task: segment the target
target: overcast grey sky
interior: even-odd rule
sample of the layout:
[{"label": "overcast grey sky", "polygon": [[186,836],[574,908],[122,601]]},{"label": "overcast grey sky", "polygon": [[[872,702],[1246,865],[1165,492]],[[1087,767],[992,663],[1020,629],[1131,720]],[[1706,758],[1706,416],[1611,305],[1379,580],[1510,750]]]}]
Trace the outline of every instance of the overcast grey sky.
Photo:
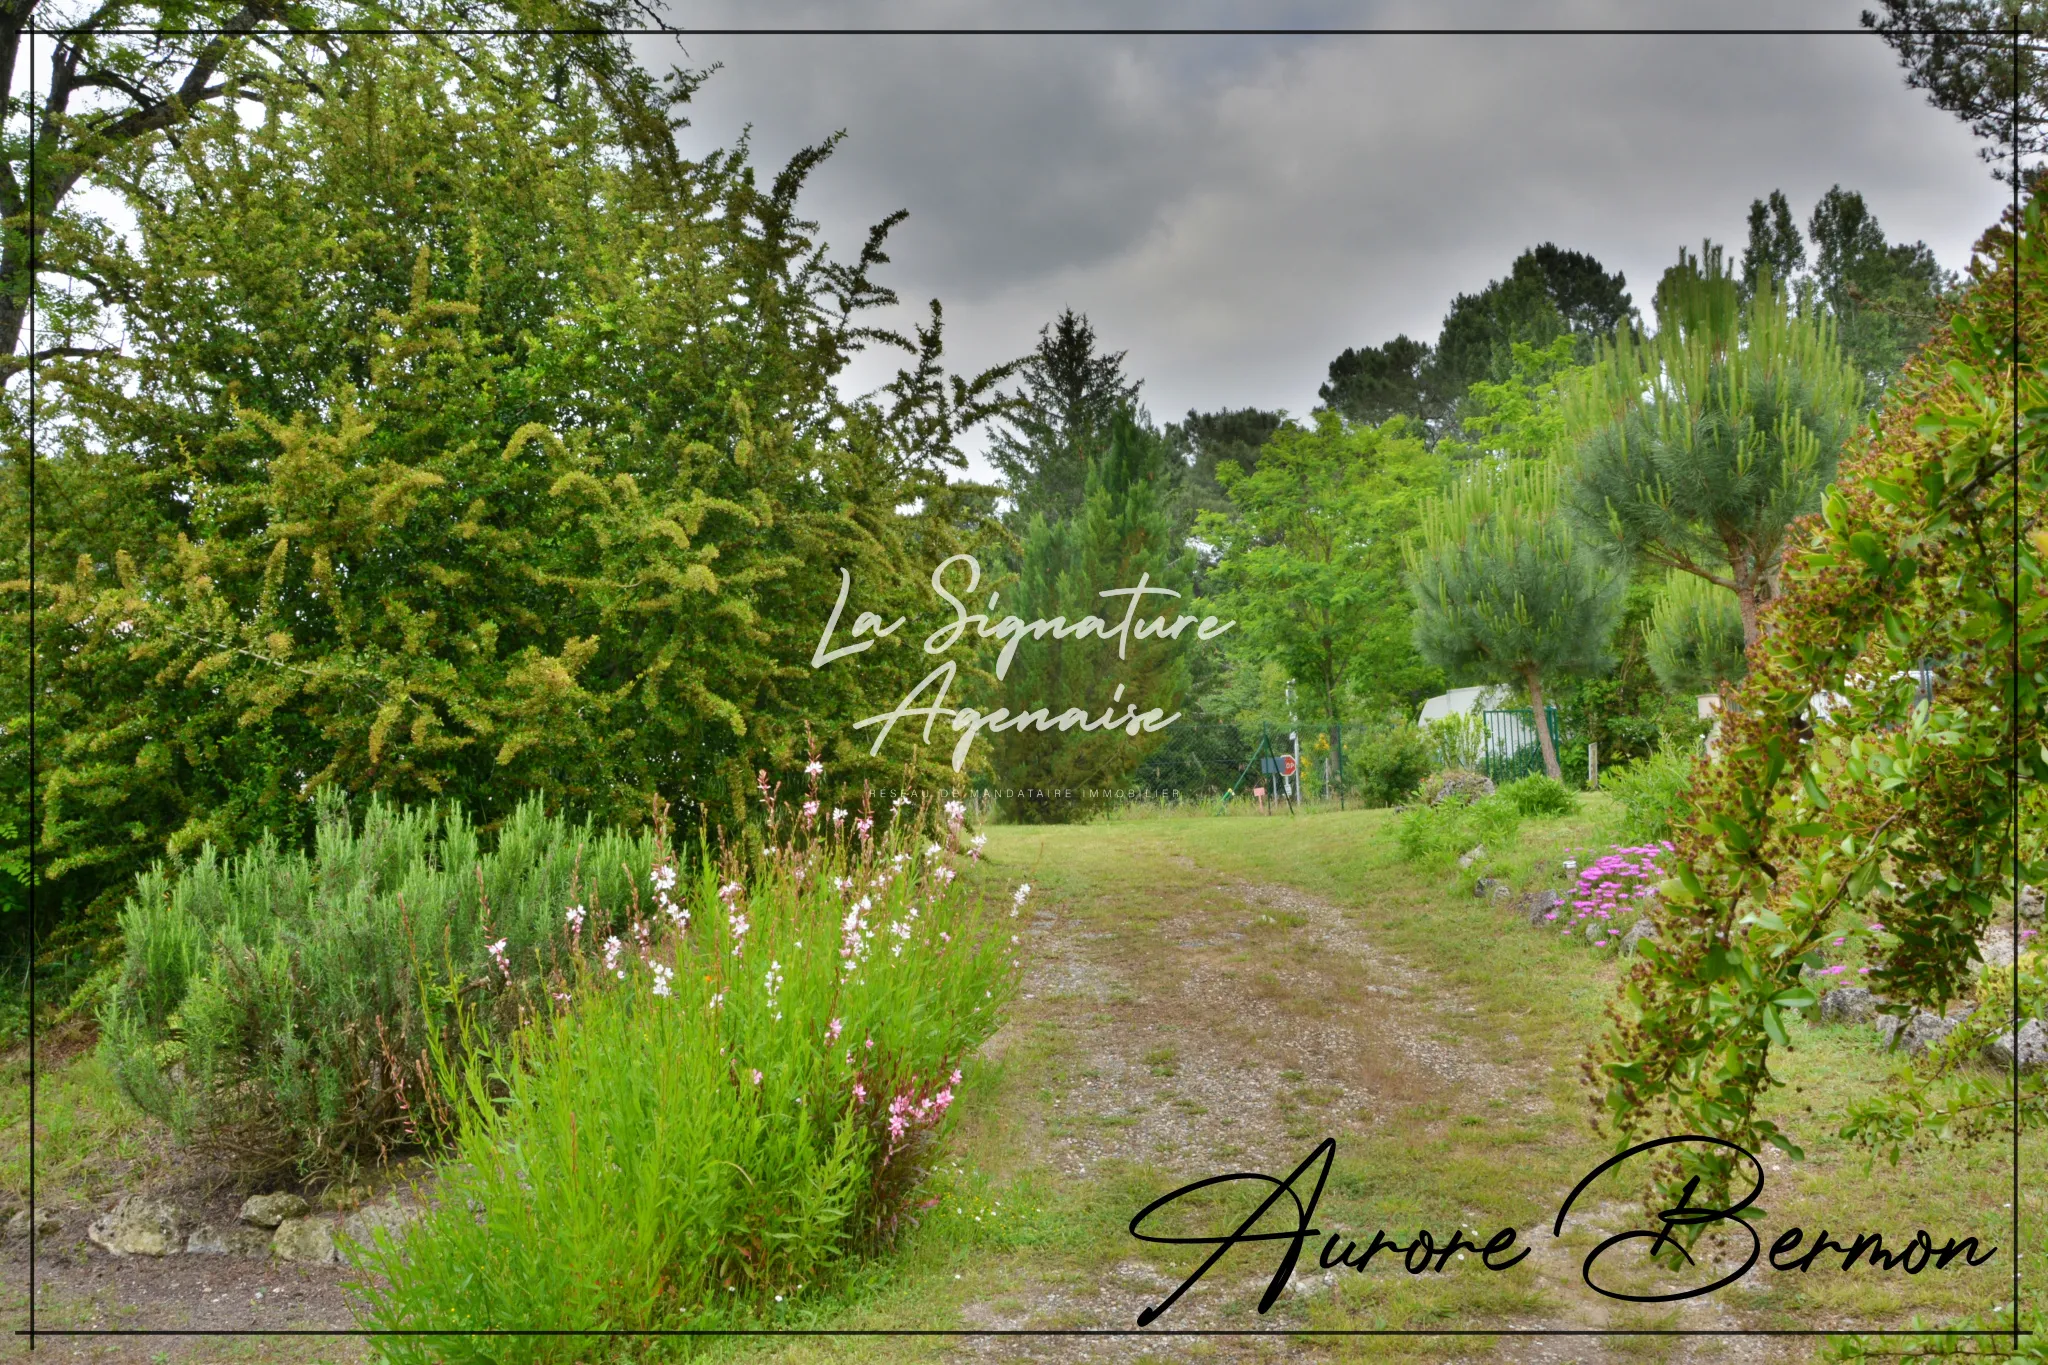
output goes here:
[{"label": "overcast grey sky", "polygon": [[[1749,201],[1781,187],[1802,221],[1830,184],[1862,191],[1891,239],[1925,240],[1952,270],[2007,200],[1962,124],[1907,88],[1891,51],[1873,36],[1494,36],[1183,37],[959,36],[695,36],[685,39],[688,65],[722,65],[698,98],[685,142],[695,150],[732,142],[748,125],[764,168],[840,128],[848,138],[814,177],[804,203],[829,240],[850,255],[874,220],[905,207],[885,277],[913,310],[943,300],[953,367],[972,370],[1028,351],[1041,325],[1067,305],[1090,314],[1105,345],[1125,350],[1155,419],[1244,404],[1307,412],[1332,355],[1403,333],[1432,341],[1451,297],[1501,275],[1521,249],[1548,239],[1623,271],[1639,308],[1680,246],[1710,236],[1740,250]],[[1254,25],[1638,27],[1855,27],[1860,0],[1559,0],[1539,2],[944,4],[904,0],[670,0],[681,26]],[[682,60],[672,44],[647,42],[642,56],[660,67]],[[856,373],[863,388],[894,369],[894,360]]]}]

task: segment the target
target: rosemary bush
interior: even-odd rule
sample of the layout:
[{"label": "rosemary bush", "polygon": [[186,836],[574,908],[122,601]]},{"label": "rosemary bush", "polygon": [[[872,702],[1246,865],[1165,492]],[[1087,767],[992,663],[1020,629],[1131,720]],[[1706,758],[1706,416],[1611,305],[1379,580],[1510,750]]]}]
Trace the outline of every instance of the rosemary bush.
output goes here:
[{"label": "rosemary bush", "polygon": [[355,1163],[437,1140],[450,1118],[430,1080],[432,1049],[447,1045],[455,1003],[474,1001],[470,1027],[503,1038],[547,1001],[545,979],[566,971],[564,906],[581,901],[599,923],[628,920],[652,866],[668,857],[660,830],[626,834],[548,816],[537,799],[519,805],[488,847],[456,806],[398,807],[373,800],[356,825],[339,799],[320,803],[313,852],[285,849],[269,838],[238,858],[222,859],[209,845],[181,870],[157,866],[142,876],[121,917],[127,960],[102,1015],[102,1055],[123,1094],[185,1138],[228,1157],[251,1176],[292,1169],[305,1178],[337,1177]]}]

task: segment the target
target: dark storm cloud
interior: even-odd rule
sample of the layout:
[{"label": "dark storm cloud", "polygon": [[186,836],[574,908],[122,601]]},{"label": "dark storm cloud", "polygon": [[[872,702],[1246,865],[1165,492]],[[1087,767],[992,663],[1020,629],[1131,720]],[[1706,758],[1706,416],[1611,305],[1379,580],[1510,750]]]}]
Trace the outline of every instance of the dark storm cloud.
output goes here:
[{"label": "dark storm cloud", "polygon": [[[1925,239],[1952,269],[2005,201],[1960,124],[1906,88],[1890,51],[1871,36],[1509,37],[1468,34],[1454,37],[689,37],[688,64],[722,63],[693,112],[692,145],[726,144],[750,124],[758,157],[769,165],[843,127],[849,138],[816,177],[805,203],[834,242],[854,247],[870,222],[901,206],[912,216],[894,235],[889,279],[907,301],[945,300],[955,364],[976,367],[1024,352],[1041,324],[1065,305],[1089,312],[1106,344],[1125,349],[1156,416],[1244,403],[1306,411],[1335,351],[1405,333],[1431,339],[1453,293],[1478,289],[1526,246],[1550,239],[1625,271],[1640,306],[1679,247],[1709,235],[1739,249],[1748,201],[1782,187],[1802,216],[1832,183],[1863,191],[1891,238]],[[1858,0],[1744,4],[1139,5],[777,4],[732,2],[674,7],[680,25],[1271,24],[1854,27]],[[647,44],[649,62],[679,61],[673,47]]]}]

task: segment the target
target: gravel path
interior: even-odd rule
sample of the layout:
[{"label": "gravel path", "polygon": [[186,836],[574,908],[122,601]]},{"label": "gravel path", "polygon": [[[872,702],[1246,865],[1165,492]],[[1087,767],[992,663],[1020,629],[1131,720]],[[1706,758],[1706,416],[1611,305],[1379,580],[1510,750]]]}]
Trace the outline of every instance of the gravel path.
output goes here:
[{"label": "gravel path", "polygon": [[[1025,994],[995,1050],[1053,1029],[1065,1081],[1043,1103],[1031,1144],[1055,1172],[1079,1180],[1113,1163],[1165,1172],[1157,1188],[1235,1169],[1285,1174],[1325,1135],[1364,1144],[1399,1107],[1439,1099],[1541,1116],[1553,1108],[1548,1073],[1513,1065],[1517,1036],[1495,1032],[1493,1056],[1476,1055],[1469,1041],[1476,1006],[1454,989],[1371,943],[1355,914],[1293,887],[1221,883],[1180,858],[1171,914],[1115,933],[1057,901],[1040,905],[1029,928]],[[996,1329],[1135,1327],[1135,1311],[1171,1292],[1178,1280],[1134,1256],[1110,1267],[1020,1284],[967,1307],[964,1322]],[[1768,1361],[1806,1358],[1806,1346],[1765,1340],[1531,1337],[1383,1341],[1386,1353],[1419,1360],[1594,1361]],[[1275,1263],[1272,1255],[1234,1252],[1171,1310],[1160,1325],[1185,1330],[1301,1327],[1350,1270],[1315,1272],[1314,1245],[1278,1303],[1262,1318],[1253,1310]],[[1301,1339],[1161,1336],[1138,1343],[1128,1338],[989,1337],[964,1339],[951,1354],[961,1360],[1044,1361],[1267,1361],[1300,1355]],[[1634,1325],[1579,1282],[1579,1251],[1557,1244],[1546,1225],[1518,1230],[1533,1254],[1516,1273],[1550,1305],[1538,1314],[1492,1318],[1502,1328],[1584,1329]],[[1734,1291],[1677,1306],[1654,1325],[1718,1331],[1744,1326]],[[1641,1222],[1633,1209],[1605,1205],[1574,1215],[1575,1246]]]}]

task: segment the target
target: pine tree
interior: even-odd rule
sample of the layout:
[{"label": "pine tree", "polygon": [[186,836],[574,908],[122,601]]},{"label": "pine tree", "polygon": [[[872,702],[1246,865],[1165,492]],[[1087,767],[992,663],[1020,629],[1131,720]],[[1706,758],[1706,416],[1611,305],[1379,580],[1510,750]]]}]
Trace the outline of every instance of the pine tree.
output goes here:
[{"label": "pine tree", "polygon": [[1246,408],[1202,413],[1190,410],[1182,422],[1169,425],[1163,433],[1170,454],[1185,470],[1185,495],[1182,500],[1189,522],[1200,511],[1223,511],[1230,505],[1218,479],[1218,468],[1225,460],[1248,472],[1256,467],[1262,448],[1286,420],[1281,412]]},{"label": "pine tree", "polygon": [[1825,316],[1796,315],[1781,285],[1744,299],[1718,248],[1708,244],[1699,258],[1685,252],[1657,290],[1658,332],[1646,339],[1619,332],[1568,392],[1566,430],[1576,449],[1565,498],[1583,534],[1620,558],[1637,557],[1700,577],[1733,591],[1740,604],[1746,646],[1757,639],[1759,606],[1770,598],[1788,528],[1795,518],[1817,509],[1843,444],[1860,417],[1861,380],[1836,343],[1833,322]]},{"label": "pine tree", "polygon": [[1663,687],[1674,694],[1695,694],[1715,690],[1725,683],[1740,682],[1746,671],[1740,605],[1731,591],[1692,575],[1669,571],[1642,632],[1649,665]]},{"label": "pine tree", "polygon": [[1877,0],[1881,12],[1863,11],[1861,24],[1881,34],[1905,70],[1908,87],[1926,91],[1929,103],[1964,120],[1984,145],[1978,151],[1998,179],[2008,179],[2017,152],[2023,183],[2038,174],[2048,147],[2048,58],[2044,58],[2044,39],[2048,39],[2048,5],[2041,0]]},{"label": "pine tree", "polygon": [[1414,644],[1423,657],[1454,675],[1477,675],[1520,683],[1529,699],[1546,773],[1555,780],[1563,777],[1546,712],[1545,680],[1563,674],[1593,674],[1610,666],[1608,644],[1621,609],[1626,578],[1578,543],[1562,511],[1560,471],[1550,462],[1517,461],[1477,466],[1444,495],[1426,504],[1419,533],[1405,547],[1410,586],[1415,602]]},{"label": "pine tree", "polygon": [[[1033,515],[1023,540],[1021,570],[1001,609],[1022,619],[1104,617],[1112,626],[1122,618],[1127,599],[1099,596],[1107,588],[1164,587],[1184,594],[1179,600],[1147,596],[1139,606],[1139,621],[1187,611],[1188,554],[1176,544],[1161,478],[1168,461],[1163,441],[1125,414],[1112,419],[1106,448],[1088,464],[1081,513],[1068,519]],[[1026,639],[1018,648],[1002,682],[1002,702],[1013,714],[1044,709],[1054,718],[1072,707],[1097,717],[1135,702],[1140,711],[1176,712],[1186,698],[1192,633],[1178,639],[1125,639],[1122,650],[1098,638]],[[1165,731],[1132,737],[1120,731],[1041,730],[1034,725],[990,737],[993,771],[1009,817],[1025,823],[1066,823],[1112,807],[1145,757],[1165,741]]]},{"label": "pine tree", "polygon": [[1407,416],[1429,424],[1441,422],[1443,415],[1429,388],[1430,365],[1435,351],[1431,345],[1400,335],[1379,347],[1347,348],[1329,363],[1326,382],[1318,388],[1319,402],[1352,422],[1376,426],[1396,416]]},{"label": "pine tree", "polygon": [[1107,447],[1116,417],[1135,408],[1141,381],[1125,378],[1123,352],[1098,351],[1096,334],[1086,315],[1067,310],[1041,330],[1037,347],[1018,367],[1023,384],[1018,403],[1006,414],[1007,429],[996,432],[989,454],[1013,501],[1012,524],[1026,527],[1035,514],[1055,519],[1077,515],[1083,503],[1090,465]]}]

